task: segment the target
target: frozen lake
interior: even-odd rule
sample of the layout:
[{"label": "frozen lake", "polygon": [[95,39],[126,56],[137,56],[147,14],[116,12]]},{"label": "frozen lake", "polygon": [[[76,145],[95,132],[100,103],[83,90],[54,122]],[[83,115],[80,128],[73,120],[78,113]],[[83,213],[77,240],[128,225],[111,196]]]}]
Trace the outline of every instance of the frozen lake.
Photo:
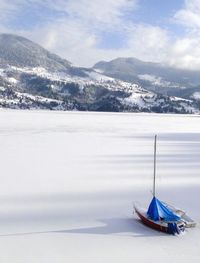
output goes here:
[{"label": "frozen lake", "polygon": [[199,201],[200,191],[200,116],[190,115],[176,115],[109,113],[53,112],[39,111],[22,111],[0,110],[0,158],[1,162],[0,185],[0,262],[26,263],[45,262],[73,263],[85,262],[90,263],[115,262],[124,263],[133,261],[146,262],[151,258],[156,262],[189,262],[199,262],[200,234],[199,224],[195,229],[190,229],[183,235],[178,237],[170,236],[152,230],[142,225],[132,214],[133,202],[138,202],[145,206],[150,202],[153,179],[153,151],[154,135],[158,134],[157,151],[157,195],[160,199],[184,209],[199,223],[200,219]]}]

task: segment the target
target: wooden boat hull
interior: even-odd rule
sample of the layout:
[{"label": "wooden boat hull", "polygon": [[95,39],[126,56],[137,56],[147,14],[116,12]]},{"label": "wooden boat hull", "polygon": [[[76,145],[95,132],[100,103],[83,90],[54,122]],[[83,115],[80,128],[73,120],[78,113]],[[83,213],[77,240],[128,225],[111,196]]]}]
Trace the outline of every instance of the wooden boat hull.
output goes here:
[{"label": "wooden boat hull", "polygon": [[158,222],[158,223],[151,220],[146,217],[138,208],[134,207],[136,213],[141,220],[143,224],[144,224],[149,227],[158,231],[165,232],[163,233],[168,233],[168,228],[167,224],[161,223]]}]

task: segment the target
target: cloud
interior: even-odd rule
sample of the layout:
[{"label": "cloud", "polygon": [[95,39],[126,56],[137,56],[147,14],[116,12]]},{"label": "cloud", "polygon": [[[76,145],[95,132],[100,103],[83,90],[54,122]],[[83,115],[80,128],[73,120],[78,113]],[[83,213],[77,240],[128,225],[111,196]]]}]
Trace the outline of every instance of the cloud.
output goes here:
[{"label": "cloud", "polygon": [[[128,14],[133,13],[137,6],[137,0],[92,0],[55,0],[57,1],[45,0],[41,1],[37,0],[13,0],[12,3],[4,0],[0,0],[0,9],[5,15],[1,20],[5,24],[3,31],[13,32],[25,36],[42,45],[46,48],[70,60],[76,64],[89,66],[101,59],[111,58],[114,54],[117,55],[116,49],[110,50],[99,48],[99,44],[104,36],[104,34],[115,31],[121,33],[127,28],[127,24],[129,21]],[[19,27],[17,31],[12,29],[12,20],[14,15],[16,22],[18,17],[23,17],[25,9],[31,9],[33,14],[35,6],[48,9],[48,13],[52,13],[52,17],[45,18],[45,13],[44,15],[42,23],[35,22],[35,26],[30,29],[24,29]],[[29,23],[28,19],[25,23]]]},{"label": "cloud", "polygon": [[4,20],[7,20],[11,14],[12,16],[14,12],[20,8],[19,5],[21,1],[15,0],[14,0],[12,4],[10,3],[6,0],[0,0],[0,19],[2,20],[6,19]]},{"label": "cloud", "polygon": [[103,1],[95,0],[92,1],[88,0],[59,0],[55,1],[45,0],[45,4],[48,4],[48,6],[55,10],[65,12],[69,19],[78,21],[83,23],[84,25],[89,24],[94,27],[104,26],[108,27],[120,24],[123,20],[123,19],[127,12],[133,11],[137,5],[137,0],[101,0]]},{"label": "cloud", "polygon": [[[199,68],[200,64],[200,47],[199,49],[200,35],[199,31],[200,23],[200,0],[185,0],[183,7],[174,14],[173,20],[182,32],[182,36],[174,34],[173,30],[169,26],[167,30],[161,27],[145,23],[135,22],[133,18],[139,8],[141,8],[139,0],[57,0],[53,1],[49,0],[0,0],[0,31],[14,33],[22,35],[40,44],[49,50],[71,61],[76,65],[87,66],[91,66],[99,60],[110,60],[119,57],[135,57],[147,61],[162,62],[177,67],[181,67],[194,69]],[[35,19],[32,19],[31,26],[23,27],[23,23],[29,25],[29,17],[25,16],[25,10],[30,10]],[[123,42],[122,46],[109,43],[109,49],[105,44],[108,40]],[[114,33],[115,37],[114,39],[107,37]],[[105,45],[101,45],[102,41]]]},{"label": "cloud", "polygon": [[187,28],[194,29],[200,28],[200,1],[198,0],[185,0],[185,4],[183,9],[182,9],[177,12],[176,13],[174,17],[177,23],[179,23],[187,27]]},{"label": "cloud", "polygon": [[173,66],[181,68],[194,69],[200,69],[200,45],[199,47],[200,39],[200,31],[199,33],[200,25],[200,0],[185,0],[184,7],[176,12],[174,16],[174,19],[176,23],[182,26],[184,34],[182,37],[178,37],[173,43],[169,49],[169,54],[168,63]]},{"label": "cloud", "polygon": [[199,45],[200,41],[200,37],[198,36],[194,36],[190,35],[190,36],[179,39],[174,43],[170,50],[170,55],[168,59],[168,63],[172,66],[174,66],[180,68],[184,68],[194,70],[198,69],[199,71],[200,65],[200,47]]},{"label": "cloud", "polygon": [[28,38],[32,39],[48,49],[71,61],[76,65],[87,66],[91,66],[99,60],[109,60],[114,59],[117,57],[137,57],[146,61],[161,61],[165,60],[167,47],[169,45],[168,32],[160,28],[146,25],[130,25],[126,28],[124,27],[123,37],[125,38],[126,45],[120,48],[107,49],[106,47],[102,48],[98,46],[99,41],[98,34],[97,34],[88,28],[72,20],[61,19],[42,27],[37,28],[30,32],[20,32]]},{"label": "cloud", "polygon": [[33,40],[41,45],[47,49],[71,61],[77,65],[85,65],[89,66],[91,62],[95,61],[95,58],[93,58],[94,54],[92,54],[93,49],[96,45],[97,40],[95,34],[93,34],[81,25],[73,21],[62,19],[52,22],[42,27],[36,28],[31,32],[20,32],[28,38]]},{"label": "cloud", "polygon": [[165,30],[160,28],[160,27],[148,25],[135,25],[130,30],[128,38],[128,51],[129,55],[135,56],[147,61],[164,61],[166,58],[167,54],[167,50],[170,43],[169,33]]}]

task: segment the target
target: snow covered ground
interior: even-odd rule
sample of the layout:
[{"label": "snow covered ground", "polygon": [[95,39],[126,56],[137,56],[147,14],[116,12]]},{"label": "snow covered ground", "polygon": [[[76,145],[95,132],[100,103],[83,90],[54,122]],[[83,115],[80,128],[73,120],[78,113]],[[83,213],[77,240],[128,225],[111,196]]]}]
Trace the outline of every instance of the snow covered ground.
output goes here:
[{"label": "snow covered ground", "polygon": [[200,185],[200,116],[190,115],[127,114],[64,112],[24,111],[0,110],[0,160],[1,165],[0,182],[0,262],[11,263],[34,263],[38,262],[53,263],[69,263],[136,262],[148,262],[152,260],[156,262],[199,262],[200,250],[200,229],[198,224],[195,229],[190,229],[182,236],[171,236],[160,233],[143,226],[132,214],[133,202],[137,201],[143,205],[147,205],[151,198],[151,194],[153,167],[153,134],[158,133],[157,194],[160,199],[184,209],[199,223],[200,219],[199,201]]}]

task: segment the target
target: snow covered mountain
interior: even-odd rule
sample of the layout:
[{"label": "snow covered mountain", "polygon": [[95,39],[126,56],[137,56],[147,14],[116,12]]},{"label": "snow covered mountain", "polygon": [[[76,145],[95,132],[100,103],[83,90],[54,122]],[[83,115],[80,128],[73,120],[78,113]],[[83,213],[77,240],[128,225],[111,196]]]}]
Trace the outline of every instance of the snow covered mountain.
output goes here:
[{"label": "snow covered mountain", "polygon": [[123,81],[116,78],[107,76],[99,72],[99,69],[91,69],[75,67],[68,61],[61,58],[47,51],[38,45],[22,37],[5,34],[0,34],[0,106],[10,108],[31,109],[35,108],[40,109],[71,110],[106,111],[162,112],[191,113],[199,112],[198,108],[192,99],[188,100],[186,99],[162,95],[152,91],[148,91],[137,84]]},{"label": "snow covered mountain", "polygon": [[94,69],[101,71],[103,74],[120,79],[124,81],[134,82],[149,90],[160,93],[165,95],[181,97],[187,99],[194,99],[196,94],[200,92],[200,71],[188,70],[179,69],[171,67],[158,63],[146,62],[133,58],[118,58],[108,62],[102,61],[94,65]]},{"label": "snow covered mountain", "polygon": [[43,67],[50,70],[67,70],[70,66],[70,62],[66,60],[62,59],[58,56],[49,52],[40,46],[27,39],[23,37],[9,34],[0,34],[0,65],[3,66],[7,66],[7,65],[19,67]]}]

